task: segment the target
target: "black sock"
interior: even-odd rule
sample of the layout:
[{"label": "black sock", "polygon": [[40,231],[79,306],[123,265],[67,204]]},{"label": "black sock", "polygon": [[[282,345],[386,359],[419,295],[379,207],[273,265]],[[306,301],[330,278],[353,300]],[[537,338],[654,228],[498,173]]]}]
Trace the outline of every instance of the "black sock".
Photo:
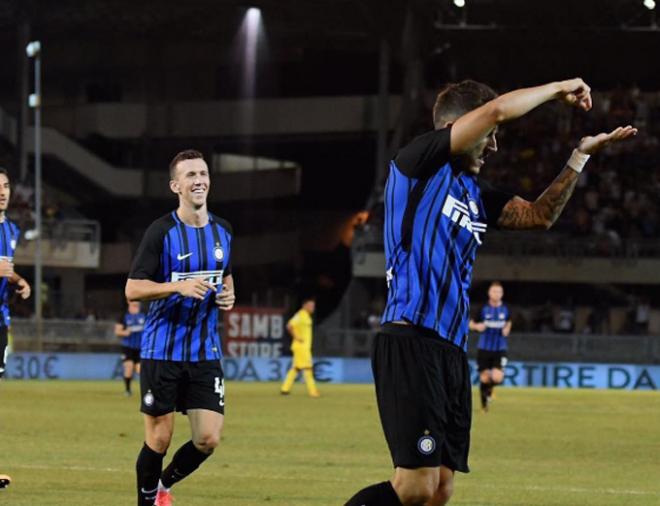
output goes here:
[{"label": "black sock", "polygon": [[487,392],[487,396],[491,398],[495,385],[491,383],[491,384],[488,385]]},{"label": "black sock", "polygon": [[130,377],[124,377],[125,388],[126,392],[130,392],[131,390],[131,382],[132,378]]},{"label": "black sock", "polygon": [[156,452],[149,448],[145,442],[138,457],[136,464],[138,499],[137,506],[153,506],[158,488],[158,483],[161,473],[163,459],[165,455]]},{"label": "black sock", "polygon": [[403,506],[390,482],[386,481],[363,489],[353,496],[344,506]]},{"label": "black sock", "polygon": [[489,384],[488,384],[481,382],[480,385],[480,397],[482,408],[486,408],[487,406],[487,401],[489,393]]},{"label": "black sock", "polygon": [[6,349],[8,345],[7,327],[0,327],[0,378],[4,377],[5,369],[5,357]]},{"label": "black sock", "polygon": [[195,447],[192,441],[189,441],[180,448],[176,452],[171,462],[162,473],[161,478],[161,482],[166,488],[170,488],[174,484],[181,480],[196,470],[210,455],[202,452]]}]

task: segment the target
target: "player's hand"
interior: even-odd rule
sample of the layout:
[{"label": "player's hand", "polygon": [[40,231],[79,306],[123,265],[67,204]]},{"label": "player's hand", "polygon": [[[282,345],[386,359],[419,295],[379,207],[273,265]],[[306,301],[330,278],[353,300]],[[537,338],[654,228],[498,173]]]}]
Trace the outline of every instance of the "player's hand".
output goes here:
[{"label": "player's hand", "polygon": [[559,82],[558,100],[559,100],[569,105],[577,107],[585,111],[589,111],[592,107],[591,88],[580,78],[573,79]]},{"label": "player's hand", "polygon": [[629,125],[625,127],[619,127],[608,133],[601,133],[597,135],[584,137],[582,138],[578,147],[579,151],[585,154],[592,155],[596,153],[609,144],[614,142],[618,142],[632,137],[637,134],[638,130]]},{"label": "player's hand", "polygon": [[18,288],[16,289],[16,293],[18,293],[21,297],[24,300],[30,297],[31,293],[31,288],[27,281],[24,279],[20,279],[17,284]]},{"label": "player's hand", "polygon": [[230,289],[228,286],[223,284],[222,289],[216,296],[216,303],[220,310],[228,311],[232,309],[235,303],[236,299],[235,293],[233,288]]},{"label": "player's hand", "polygon": [[204,299],[209,290],[216,291],[215,286],[206,280],[199,278],[194,278],[178,282],[178,286],[177,287],[178,293],[185,297],[188,297],[200,300]]},{"label": "player's hand", "polygon": [[14,263],[4,259],[0,261],[0,277],[8,278],[14,275]]}]

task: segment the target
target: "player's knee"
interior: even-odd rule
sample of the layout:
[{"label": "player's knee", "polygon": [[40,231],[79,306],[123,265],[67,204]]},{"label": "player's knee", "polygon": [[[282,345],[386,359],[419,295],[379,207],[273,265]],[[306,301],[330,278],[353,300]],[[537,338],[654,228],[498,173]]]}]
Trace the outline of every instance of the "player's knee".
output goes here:
[{"label": "player's knee", "polygon": [[453,494],[454,488],[453,484],[453,480],[441,482],[437,490],[436,495],[434,498],[433,506],[442,506],[446,504],[450,499]]},{"label": "player's knee", "polygon": [[169,435],[162,433],[164,434],[155,434],[150,437],[148,442],[148,446],[152,448],[155,452],[160,453],[165,453],[169,447],[171,439],[171,435]]},{"label": "player's knee", "polygon": [[172,434],[171,428],[165,424],[158,424],[149,431],[147,433],[146,439],[148,446],[158,453],[165,453],[169,447],[171,442]]},{"label": "player's knee", "polygon": [[409,472],[395,476],[394,483],[394,487],[401,501],[404,506],[423,506],[432,500],[439,486],[439,479],[437,470],[430,468],[425,469],[418,469],[413,472]]},{"label": "player's knee", "polygon": [[215,434],[208,432],[210,433],[203,433],[196,437],[193,442],[196,448],[202,452],[210,455],[220,442],[220,438],[219,434]]},{"label": "player's knee", "polygon": [[490,383],[491,379],[491,376],[489,372],[487,371],[483,371],[480,375],[480,382],[483,383]]}]

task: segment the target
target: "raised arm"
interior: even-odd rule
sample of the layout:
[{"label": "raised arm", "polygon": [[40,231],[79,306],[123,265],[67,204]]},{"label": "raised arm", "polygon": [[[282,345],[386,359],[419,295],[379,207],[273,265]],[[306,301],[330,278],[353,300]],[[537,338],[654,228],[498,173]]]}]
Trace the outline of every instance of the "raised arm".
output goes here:
[{"label": "raised arm", "polygon": [[470,150],[500,124],[521,117],[540,105],[551,100],[557,99],[587,111],[591,108],[592,104],[589,86],[581,79],[577,78],[570,80],[551,83],[535,87],[520,89],[507,93],[496,98],[476,109],[465,114],[456,120],[452,126],[450,150],[452,155],[464,153]]},{"label": "raised arm", "polygon": [[560,215],[574,190],[580,173],[589,156],[596,153],[610,143],[624,140],[636,135],[637,130],[631,126],[617,128],[609,133],[602,133],[595,136],[584,137],[562,171],[557,177],[533,203],[518,196],[513,197],[502,209],[497,224],[500,228],[513,230],[548,229],[553,225]]}]

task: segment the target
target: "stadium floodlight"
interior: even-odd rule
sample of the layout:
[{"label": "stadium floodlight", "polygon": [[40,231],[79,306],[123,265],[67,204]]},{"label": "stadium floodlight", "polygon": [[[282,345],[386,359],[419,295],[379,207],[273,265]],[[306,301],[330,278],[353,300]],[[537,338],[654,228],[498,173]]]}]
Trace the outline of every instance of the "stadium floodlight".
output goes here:
[{"label": "stadium floodlight", "polygon": [[453,0],[453,2],[456,7],[463,8],[466,4],[466,0]]},{"label": "stadium floodlight", "polygon": [[38,349],[42,351],[42,273],[43,269],[42,248],[42,156],[41,129],[41,108],[42,104],[41,89],[41,41],[30,41],[26,47],[26,56],[34,61],[34,93],[30,94],[28,100],[29,105],[34,111],[34,165],[35,171],[34,175],[35,181],[35,226],[33,231],[36,241],[34,266],[35,270],[34,279],[34,292],[35,318],[37,330]]},{"label": "stadium floodlight", "polygon": [[655,0],[644,0],[643,3],[643,4],[647,9],[652,10],[656,7],[656,5]]},{"label": "stadium floodlight", "polygon": [[41,50],[41,46],[40,41],[31,41],[26,47],[26,53],[29,58],[33,58],[39,55],[39,54]]}]

